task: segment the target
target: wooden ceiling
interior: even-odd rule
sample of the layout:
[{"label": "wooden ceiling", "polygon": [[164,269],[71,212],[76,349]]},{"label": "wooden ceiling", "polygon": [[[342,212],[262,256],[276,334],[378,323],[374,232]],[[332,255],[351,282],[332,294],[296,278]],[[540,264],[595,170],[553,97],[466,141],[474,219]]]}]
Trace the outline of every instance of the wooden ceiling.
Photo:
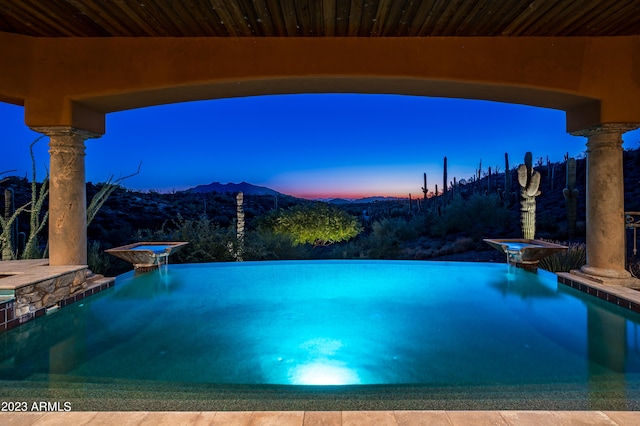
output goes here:
[{"label": "wooden ceiling", "polygon": [[446,36],[617,36],[640,35],[640,0],[39,0],[0,0],[0,31],[39,37],[299,37],[326,36],[353,37]]}]

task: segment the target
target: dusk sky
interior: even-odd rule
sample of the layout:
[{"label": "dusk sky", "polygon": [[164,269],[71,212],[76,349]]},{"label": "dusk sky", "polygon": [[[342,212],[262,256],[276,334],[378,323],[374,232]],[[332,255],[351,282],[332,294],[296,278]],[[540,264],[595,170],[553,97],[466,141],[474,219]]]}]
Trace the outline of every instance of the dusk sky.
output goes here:
[{"label": "dusk sky", "polygon": [[[535,158],[548,156],[551,161],[561,161],[565,153],[579,157],[585,150],[586,138],[570,136],[565,129],[565,112],[526,106],[482,101],[386,95],[305,94],[226,99],[175,104],[107,114],[107,132],[102,138],[87,140],[86,174],[88,181],[96,183],[133,173],[142,161],[140,174],[124,181],[124,187],[136,190],[176,191],[216,181],[224,183],[245,181],[257,185],[266,186],[283,193],[306,198],[384,196],[421,196],[422,176],[427,173],[429,191],[442,186],[443,157],[448,156],[448,178],[467,179],[473,175],[481,160],[483,171],[490,166],[504,172],[504,153],[508,151],[511,167],[523,162],[525,152],[530,150]],[[31,177],[30,143],[40,135],[25,127],[22,107],[0,103],[0,121],[1,137],[0,172],[17,169],[12,175]],[[38,180],[43,178],[48,167],[48,138],[35,145]],[[625,148],[640,147],[640,130],[624,134]]]}]

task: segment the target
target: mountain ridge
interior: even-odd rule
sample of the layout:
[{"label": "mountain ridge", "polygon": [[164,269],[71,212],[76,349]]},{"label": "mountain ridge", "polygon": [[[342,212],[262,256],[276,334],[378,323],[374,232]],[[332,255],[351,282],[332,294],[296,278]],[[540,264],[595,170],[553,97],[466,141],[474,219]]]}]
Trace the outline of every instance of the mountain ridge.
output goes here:
[{"label": "mountain ridge", "polygon": [[[264,186],[255,185],[244,181],[237,183],[232,182],[224,184],[217,181],[207,184],[201,184],[183,191],[190,193],[209,193],[213,192],[224,193],[233,193],[242,192],[246,195],[262,195],[285,196],[289,197],[300,198],[286,194]],[[369,203],[377,201],[394,200],[401,199],[397,197],[377,196],[370,196],[356,199],[348,198],[341,198],[337,197],[310,199],[313,201],[321,201],[334,204]]]},{"label": "mountain ridge", "polygon": [[187,190],[184,192],[197,193],[208,193],[212,192],[225,193],[233,193],[242,192],[247,195],[272,195],[287,196],[287,195],[279,192],[267,187],[254,185],[244,181],[240,183],[229,183],[223,184],[217,181],[209,184],[198,185]]}]

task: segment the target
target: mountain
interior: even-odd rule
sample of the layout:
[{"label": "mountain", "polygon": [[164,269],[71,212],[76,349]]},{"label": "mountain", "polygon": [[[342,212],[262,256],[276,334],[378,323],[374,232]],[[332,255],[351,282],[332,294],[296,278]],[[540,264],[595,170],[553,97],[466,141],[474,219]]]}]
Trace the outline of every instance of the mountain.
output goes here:
[{"label": "mountain", "polygon": [[348,204],[352,202],[353,200],[346,199],[340,198],[334,198],[330,199],[323,199],[318,201],[324,201],[331,204]]},{"label": "mountain", "polygon": [[406,198],[393,197],[379,196],[371,196],[369,197],[354,199],[335,198],[331,199],[320,199],[317,201],[324,201],[333,204],[346,204],[371,203],[379,201],[389,201],[402,200],[406,200]]},{"label": "mountain", "polygon": [[[198,185],[183,192],[192,193],[209,193],[213,192],[222,193],[236,193],[241,191],[246,195],[269,195],[288,196],[272,189],[266,187],[254,185],[246,182],[242,182],[238,184],[232,183],[223,184],[219,182],[213,182],[207,185]],[[329,198],[316,199],[316,201],[322,201],[333,204],[369,203],[380,201],[396,200],[401,199],[396,197],[373,196],[359,199]]]},{"label": "mountain", "polygon": [[372,203],[378,201],[390,201],[403,200],[407,200],[407,198],[396,197],[380,196],[372,196],[363,198],[359,199],[353,201],[359,203]]},{"label": "mountain", "polygon": [[246,182],[242,182],[238,184],[232,183],[222,184],[218,182],[212,182],[211,184],[205,185],[199,185],[189,189],[185,192],[198,193],[208,193],[212,192],[225,193],[233,193],[242,192],[247,195],[278,195],[280,196],[285,195],[267,187],[257,186]]}]

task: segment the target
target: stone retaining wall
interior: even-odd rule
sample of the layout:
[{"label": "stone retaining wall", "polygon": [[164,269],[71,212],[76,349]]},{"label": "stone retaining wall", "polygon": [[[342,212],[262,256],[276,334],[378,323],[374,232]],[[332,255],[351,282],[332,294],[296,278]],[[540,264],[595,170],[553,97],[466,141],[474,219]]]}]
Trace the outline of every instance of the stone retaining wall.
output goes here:
[{"label": "stone retaining wall", "polygon": [[0,291],[0,332],[14,328],[31,320],[45,315],[50,308],[55,307],[62,308],[108,288],[113,287],[116,278],[106,278],[99,275],[93,275],[86,266],[64,268],[67,270],[54,267],[48,267],[48,261],[17,261],[10,265],[8,261],[2,262],[11,272],[4,274],[9,275]]},{"label": "stone retaining wall", "polygon": [[79,270],[74,272],[22,287],[15,290],[15,316],[18,317],[34,312],[42,308],[48,308],[53,306],[65,299],[83,290],[86,283],[87,270]]}]

